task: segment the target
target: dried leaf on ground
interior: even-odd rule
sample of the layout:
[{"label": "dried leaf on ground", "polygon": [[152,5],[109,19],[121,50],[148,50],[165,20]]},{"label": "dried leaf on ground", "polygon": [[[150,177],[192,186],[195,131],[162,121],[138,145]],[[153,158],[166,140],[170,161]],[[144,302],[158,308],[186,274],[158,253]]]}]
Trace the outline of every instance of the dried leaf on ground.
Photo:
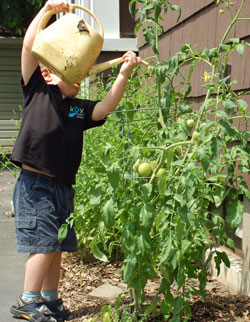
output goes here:
[{"label": "dried leaf on ground", "polygon": [[[74,314],[74,318],[71,322],[84,322],[92,317],[101,316],[101,307],[110,303],[106,301],[97,299],[90,298],[88,295],[92,290],[107,282],[118,287],[124,288],[120,272],[121,263],[103,263],[93,258],[89,257],[87,262],[80,254],[72,255],[68,254],[63,257],[62,271],[59,290],[64,302],[65,306],[69,308]],[[250,321],[250,298],[246,296],[230,294],[229,290],[212,278],[210,278],[206,291],[207,294],[206,299],[195,295],[190,302],[193,315],[191,322],[245,322]],[[147,298],[153,298],[159,285],[160,281],[151,281],[146,287]],[[125,293],[125,299],[130,297]]]}]

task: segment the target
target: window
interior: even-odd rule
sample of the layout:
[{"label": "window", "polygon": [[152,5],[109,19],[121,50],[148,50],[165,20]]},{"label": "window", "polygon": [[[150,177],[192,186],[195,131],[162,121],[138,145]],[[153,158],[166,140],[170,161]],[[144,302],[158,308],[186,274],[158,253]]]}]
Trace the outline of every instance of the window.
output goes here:
[{"label": "window", "polygon": [[[86,0],[75,0],[71,2],[87,8],[93,12],[97,17],[100,21],[104,30],[104,42],[103,51],[126,51],[128,50],[137,51],[137,42],[134,36],[134,22],[129,12],[128,8],[130,0]],[[77,9],[75,13],[80,16],[87,22],[98,30],[98,26],[92,17],[82,11]]]}]

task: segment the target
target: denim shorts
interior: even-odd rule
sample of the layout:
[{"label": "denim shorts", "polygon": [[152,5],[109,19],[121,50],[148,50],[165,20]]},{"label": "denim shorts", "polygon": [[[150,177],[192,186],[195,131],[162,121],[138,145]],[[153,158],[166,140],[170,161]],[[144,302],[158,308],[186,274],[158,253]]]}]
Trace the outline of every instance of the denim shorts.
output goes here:
[{"label": "denim shorts", "polygon": [[58,240],[58,231],[60,227],[66,220],[73,211],[74,194],[74,190],[71,185],[63,183],[56,178],[33,172],[22,169],[16,183],[13,195],[13,203],[15,215],[15,219],[17,242],[17,252],[34,253],[42,253],[61,252],[65,251],[69,252],[73,252],[77,250],[77,245],[76,236],[73,226],[71,229],[68,225],[68,233],[62,244]]}]

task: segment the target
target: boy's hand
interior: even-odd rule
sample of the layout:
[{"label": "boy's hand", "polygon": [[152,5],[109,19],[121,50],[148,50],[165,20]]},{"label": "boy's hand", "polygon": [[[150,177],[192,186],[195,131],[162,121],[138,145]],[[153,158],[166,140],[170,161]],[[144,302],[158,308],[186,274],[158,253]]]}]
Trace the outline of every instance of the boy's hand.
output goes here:
[{"label": "boy's hand", "polygon": [[69,12],[69,4],[67,0],[48,0],[45,4],[45,10],[48,11],[52,9],[55,14],[62,12]]},{"label": "boy's hand", "polygon": [[136,56],[137,55],[133,52],[129,51],[125,53],[122,58],[126,61],[122,64],[120,71],[120,74],[123,75],[128,78],[130,75],[132,71],[136,66],[142,62],[141,58]]}]

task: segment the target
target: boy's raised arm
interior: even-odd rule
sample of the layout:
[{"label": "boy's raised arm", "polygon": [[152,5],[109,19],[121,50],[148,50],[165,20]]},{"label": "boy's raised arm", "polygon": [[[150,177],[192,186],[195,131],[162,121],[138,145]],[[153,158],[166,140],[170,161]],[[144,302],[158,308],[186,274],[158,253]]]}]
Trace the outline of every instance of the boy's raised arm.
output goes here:
[{"label": "boy's raised arm", "polygon": [[33,44],[39,24],[44,14],[52,8],[55,14],[64,11],[69,11],[69,5],[67,1],[55,0],[48,0],[35,17],[32,21],[28,28],[24,38],[23,43],[21,58],[21,70],[23,79],[25,84],[28,82],[31,76],[38,65],[38,61],[35,55],[32,54],[32,48]]},{"label": "boy's raised arm", "polygon": [[129,52],[125,53],[123,57],[125,61],[122,65],[118,76],[107,95],[103,101],[97,103],[92,114],[92,120],[96,121],[100,120],[108,116],[108,114],[114,111],[118,105],[123,96],[124,92],[126,88],[127,82],[132,71],[138,64],[142,63],[141,57],[137,57],[135,53],[129,51]]}]

